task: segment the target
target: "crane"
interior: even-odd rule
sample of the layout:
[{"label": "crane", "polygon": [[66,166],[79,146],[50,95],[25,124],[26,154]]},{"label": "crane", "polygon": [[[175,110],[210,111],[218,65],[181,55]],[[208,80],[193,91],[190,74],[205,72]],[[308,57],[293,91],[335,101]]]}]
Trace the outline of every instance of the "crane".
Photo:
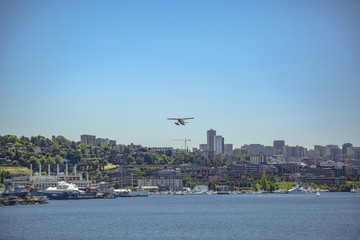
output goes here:
[{"label": "crane", "polygon": [[184,138],[186,139],[173,139],[173,141],[184,141],[185,143],[185,150],[187,151],[186,145],[187,141],[191,141],[191,139],[190,139]]}]

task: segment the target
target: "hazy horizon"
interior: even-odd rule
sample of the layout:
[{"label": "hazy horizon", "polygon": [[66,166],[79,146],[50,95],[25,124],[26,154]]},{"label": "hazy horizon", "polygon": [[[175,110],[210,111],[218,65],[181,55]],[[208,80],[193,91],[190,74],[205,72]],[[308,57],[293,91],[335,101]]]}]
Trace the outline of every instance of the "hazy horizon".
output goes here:
[{"label": "hazy horizon", "polygon": [[[139,144],[150,147],[163,146],[184,147],[184,142],[171,140],[187,138],[192,140],[186,144],[191,148],[206,142],[206,131],[212,128],[235,147],[253,143],[272,145],[273,140],[285,140],[285,144],[303,146],[309,148],[319,145],[351,143],[355,146],[360,146],[360,14],[360,1],[354,1],[257,1],[184,1],[180,2],[158,1],[64,1],[0,1],[0,135],[10,134],[29,137],[40,135],[50,138],[54,135],[61,135],[70,140],[78,141],[83,133],[116,140],[118,144]],[[177,126],[167,117],[195,117],[185,126]]]}]

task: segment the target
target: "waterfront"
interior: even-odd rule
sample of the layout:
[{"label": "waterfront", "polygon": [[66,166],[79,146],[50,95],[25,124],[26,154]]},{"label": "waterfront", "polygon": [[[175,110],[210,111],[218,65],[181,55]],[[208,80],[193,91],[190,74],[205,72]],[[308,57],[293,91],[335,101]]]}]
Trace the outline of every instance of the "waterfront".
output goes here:
[{"label": "waterfront", "polygon": [[49,204],[41,205],[8,206],[0,208],[0,239],[148,239],[359,239],[360,233],[360,194],[342,193],[322,193],[320,198],[312,194],[264,194],[262,198],[255,194],[223,195],[185,195],[181,196],[169,195],[164,196],[154,195],[144,198],[132,198],[49,201]]}]

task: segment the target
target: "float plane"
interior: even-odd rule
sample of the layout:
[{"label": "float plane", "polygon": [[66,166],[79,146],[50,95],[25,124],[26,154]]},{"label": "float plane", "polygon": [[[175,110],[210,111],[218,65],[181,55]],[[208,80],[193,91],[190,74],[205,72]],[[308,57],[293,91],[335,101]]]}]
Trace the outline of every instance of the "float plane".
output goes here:
[{"label": "float plane", "polygon": [[189,117],[191,118],[167,118],[167,120],[176,120],[175,124],[179,126],[180,125],[184,125],[188,122],[185,122],[185,120],[194,119],[194,117]]}]

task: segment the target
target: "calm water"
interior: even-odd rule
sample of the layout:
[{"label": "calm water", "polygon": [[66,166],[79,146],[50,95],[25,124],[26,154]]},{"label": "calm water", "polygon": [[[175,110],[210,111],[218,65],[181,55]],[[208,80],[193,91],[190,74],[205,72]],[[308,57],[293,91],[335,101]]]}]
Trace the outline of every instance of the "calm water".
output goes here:
[{"label": "calm water", "polygon": [[150,196],[146,198],[130,198],[59,201],[51,201],[45,205],[10,206],[0,207],[0,239],[147,239],[360,239],[360,194],[340,193],[324,193],[318,198],[313,194],[296,195],[266,194],[262,197],[255,195],[213,195],[191,196]]}]

